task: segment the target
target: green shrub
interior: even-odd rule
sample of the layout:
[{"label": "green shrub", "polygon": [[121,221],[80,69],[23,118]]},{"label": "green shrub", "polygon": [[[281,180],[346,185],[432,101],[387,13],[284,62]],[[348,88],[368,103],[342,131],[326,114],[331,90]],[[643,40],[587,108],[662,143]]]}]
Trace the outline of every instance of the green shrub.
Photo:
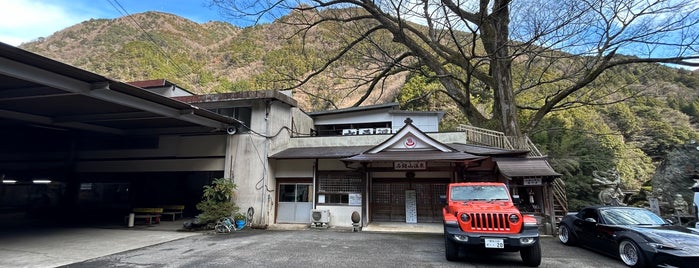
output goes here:
[{"label": "green shrub", "polygon": [[207,185],[203,187],[203,192],[202,201],[196,205],[197,209],[201,211],[198,217],[201,223],[214,223],[223,217],[229,217],[238,212],[239,208],[235,204],[232,199],[237,186],[231,179],[221,178],[214,180],[211,185]]}]

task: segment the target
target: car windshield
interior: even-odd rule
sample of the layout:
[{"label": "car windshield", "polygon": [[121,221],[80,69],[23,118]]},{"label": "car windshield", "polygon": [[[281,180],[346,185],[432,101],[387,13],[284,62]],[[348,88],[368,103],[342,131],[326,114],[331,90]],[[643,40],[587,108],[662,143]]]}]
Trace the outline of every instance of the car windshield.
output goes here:
[{"label": "car windshield", "polygon": [[454,201],[468,201],[483,200],[487,201],[496,200],[509,200],[509,196],[505,188],[500,186],[456,186],[451,188],[450,198]]},{"label": "car windshield", "polygon": [[665,224],[664,220],[652,212],[648,210],[643,209],[627,208],[614,208],[610,209],[604,209],[599,212],[606,223],[614,225],[658,225]]}]

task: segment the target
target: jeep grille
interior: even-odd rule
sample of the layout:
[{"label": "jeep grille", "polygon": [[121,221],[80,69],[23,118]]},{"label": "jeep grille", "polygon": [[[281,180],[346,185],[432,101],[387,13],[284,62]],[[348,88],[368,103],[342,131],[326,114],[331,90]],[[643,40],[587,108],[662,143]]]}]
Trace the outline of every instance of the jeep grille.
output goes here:
[{"label": "jeep grille", "polygon": [[471,229],[481,231],[509,231],[511,228],[511,224],[508,219],[510,214],[504,213],[468,213],[471,218]]}]

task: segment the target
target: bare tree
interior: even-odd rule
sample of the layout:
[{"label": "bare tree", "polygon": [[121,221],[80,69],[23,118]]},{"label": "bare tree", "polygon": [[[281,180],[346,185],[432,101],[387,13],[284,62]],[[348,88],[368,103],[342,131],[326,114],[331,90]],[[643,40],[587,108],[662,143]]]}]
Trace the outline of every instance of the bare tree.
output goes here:
[{"label": "bare tree", "polygon": [[[326,63],[296,82],[297,87],[324,73],[335,61],[361,53],[368,71],[357,77],[356,88],[364,91],[364,97],[381,88],[381,81],[397,73],[412,72],[440,81],[444,92],[456,103],[472,124],[497,128],[512,136],[521,136],[534,128],[548,112],[579,105],[602,104],[611,100],[607,97],[615,92],[595,92],[588,86],[606,71],[616,66],[638,63],[663,63],[699,67],[699,2],[692,0],[586,0],[572,1],[538,0],[317,0],[303,1],[281,0],[211,0],[229,15],[256,20],[272,18],[278,19],[289,14],[295,15],[294,19],[283,21],[299,26],[297,34],[302,36],[325,24],[343,24],[342,36],[336,40],[341,47],[336,54],[328,57]],[[478,109],[476,95],[492,97],[490,109]],[[386,36],[392,38],[391,46],[376,41]],[[517,97],[525,93],[529,96],[526,101]],[[363,98],[354,105],[359,105],[367,98]]]}]

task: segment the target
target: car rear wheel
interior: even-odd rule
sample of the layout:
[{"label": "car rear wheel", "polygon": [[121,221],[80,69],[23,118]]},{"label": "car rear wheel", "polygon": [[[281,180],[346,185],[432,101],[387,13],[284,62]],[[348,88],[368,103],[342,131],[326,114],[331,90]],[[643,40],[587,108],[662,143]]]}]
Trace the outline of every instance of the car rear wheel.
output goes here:
[{"label": "car rear wheel", "polygon": [[570,228],[566,225],[562,223],[559,227],[558,234],[559,241],[565,245],[575,245],[577,241],[575,237],[571,232]]},{"label": "car rear wheel", "polygon": [[520,250],[520,254],[523,261],[526,266],[534,267],[538,267],[541,263],[541,251],[540,244],[541,243],[537,242],[536,243],[529,247],[523,248]]},{"label": "car rear wheel", "polygon": [[619,256],[624,264],[630,267],[645,267],[645,259],[643,254],[637,244],[630,240],[626,239],[620,242],[618,248]]}]

